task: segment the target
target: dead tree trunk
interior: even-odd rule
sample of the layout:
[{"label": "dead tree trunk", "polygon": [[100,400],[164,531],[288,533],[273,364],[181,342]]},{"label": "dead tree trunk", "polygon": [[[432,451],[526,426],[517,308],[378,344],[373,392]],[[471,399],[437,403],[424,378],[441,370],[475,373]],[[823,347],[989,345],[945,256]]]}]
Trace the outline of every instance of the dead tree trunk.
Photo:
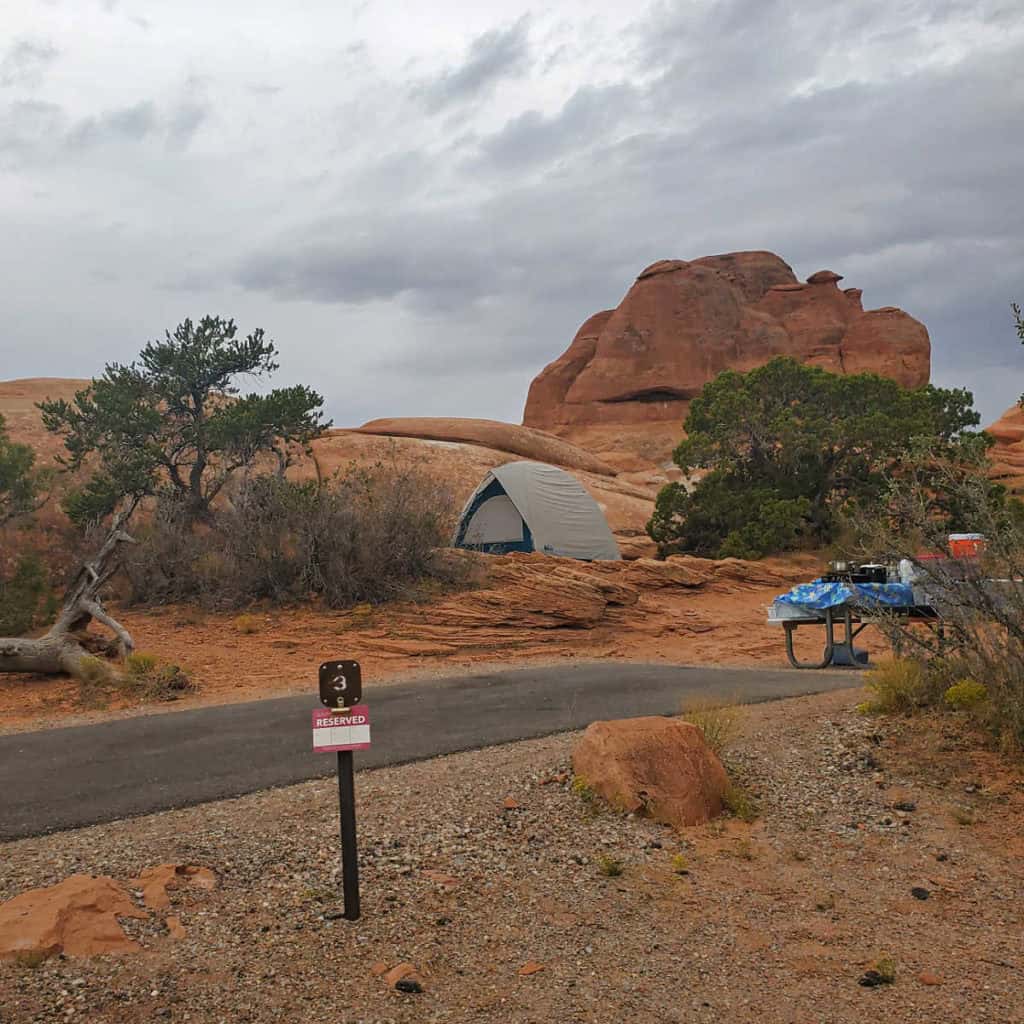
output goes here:
[{"label": "dead tree trunk", "polygon": [[82,636],[93,618],[115,634],[122,658],[134,651],[134,643],[128,631],[107,612],[99,597],[100,590],[118,569],[117,554],[121,543],[134,543],[133,538],[122,529],[126,516],[117,517],[98,553],[82,566],[67,592],[57,620],[47,633],[39,638],[0,638],[0,672],[24,672],[50,674],[65,673],[77,676],[82,674],[83,660],[90,656],[82,643]]}]

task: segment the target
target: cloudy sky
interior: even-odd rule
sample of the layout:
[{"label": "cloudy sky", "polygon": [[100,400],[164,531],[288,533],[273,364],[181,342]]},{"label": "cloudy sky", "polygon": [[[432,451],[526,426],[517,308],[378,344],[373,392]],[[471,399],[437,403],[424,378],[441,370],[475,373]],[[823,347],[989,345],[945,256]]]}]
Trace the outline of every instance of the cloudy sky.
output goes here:
[{"label": "cloudy sky", "polygon": [[771,249],[803,276],[827,266],[864,291],[866,306],[899,305],[927,323],[933,340],[933,381],[970,387],[988,421],[1024,392],[1024,352],[1016,342],[1008,303],[1024,299],[1024,17],[1019,0],[813,0],[565,1],[533,8],[508,0],[411,4],[325,0],[9,0],[0,7],[0,377],[92,375],[184,318],[215,312],[267,330],[283,352],[277,382],[308,382],[321,389],[339,426],[385,415],[471,415],[518,420],[531,376],[563,350],[586,315],[617,303],[639,270],[659,258],[687,258],[740,249]]}]

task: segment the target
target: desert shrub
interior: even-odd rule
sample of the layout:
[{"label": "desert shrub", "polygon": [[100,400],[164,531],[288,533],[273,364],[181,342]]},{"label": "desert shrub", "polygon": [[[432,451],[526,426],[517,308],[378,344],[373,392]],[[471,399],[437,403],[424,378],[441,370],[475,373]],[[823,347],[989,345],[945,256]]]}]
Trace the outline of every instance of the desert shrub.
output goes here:
[{"label": "desert shrub", "polygon": [[621,876],[624,872],[624,865],[622,861],[609,855],[601,854],[596,859],[596,863],[599,873],[606,877],[616,877]]},{"label": "desert shrub", "polygon": [[117,677],[111,665],[99,657],[89,655],[80,660],[76,674],[78,683],[79,703],[86,707],[96,707],[105,705],[115,685]]},{"label": "desert shrub", "polygon": [[192,679],[176,664],[163,663],[154,655],[142,652],[130,654],[125,660],[123,674],[111,673],[112,688],[119,690],[123,695],[145,699],[176,700],[184,693],[194,691],[196,687]]},{"label": "desert shrub", "polygon": [[949,707],[955,710],[975,710],[988,701],[988,693],[986,687],[982,684],[970,679],[964,679],[947,688],[943,696],[944,703]]},{"label": "desert shrub", "polygon": [[17,636],[27,633],[34,627],[51,620],[56,610],[56,600],[51,589],[48,571],[41,558],[32,552],[18,557],[10,574],[6,576],[0,575],[0,635]]},{"label": "desert shrub", "polygon": [[600,802],[597,794],[590,786],[586,779],[580,776],[574,776],[571,783],[570,788],[573,794],[577,796],[586,806],[592,809]]},{"label": "desert shrub", "polygon": [[880,712],[912,711],[927,703],[928,686],[924,666],[920,661],[909,659],[891,659],[881,662],[867,674],[866,687],[872,695],[868,705],[869,710]]},{"label": "desert shrub", "polygon": [[127,694],[149,700],[173,701],[178,699],[185,693],[193,692],[197,687],[189,675],[179,665],[154,663],[151,667],[145,670],[131,672],[124,678],[122,688]]},{"label": "desert shrub", "polygon": [[134,652],[125,659],[125,668],[129,675],[137,677],[143,677],[155,671],[159,663],[158,658],[154,655],[142,652]]},{"label": "desert shrub", "polygon": [[723,796],[723,804],[726,810],[735,817],[745,822],[750,823],[756,820],[760,813],[760,809],[754,797],[742,786],[734,782],[730,782]]},{"label": "desert shrub", "polygon": [[252,635],[259,631],[260,627],[260,622],[257,616],[249,614],[238,615],[234,620],[232,624],[237,631],[244,635]]},{"label": "desert shrub", "polygon": [[697,727],[702,734],[705,742],[720,758],[739,736],[742,726],[742,710],[737,706],[706,700],[688,700],[683,703],[681,718]]},{"label": "desert shrub", "polygon": [[393,463],[349,472],[322,485],[315,482],[297,483],[272,475],[248,479],[226,506],[215,510],[207,523],[196,525],[180,503],[165,495],[125,564],[131,587],[129,599],[136,603],[196,602],[210,608],[238,608],[260,600],[283,603],[315,598],[337,608],[416,595],[417,587],[453,579],[453,563],[438,556],[438,550],[447,540],[452,504],[447,490],[416,467],[401,467]]},{"label": "desert shrub", "polygon": [[896,978],[896,966],[895,962],[891,957],[883,956],[876,961],[874,965],[874,969],[881,981],[885,984],[891,984],[895,982]]}]

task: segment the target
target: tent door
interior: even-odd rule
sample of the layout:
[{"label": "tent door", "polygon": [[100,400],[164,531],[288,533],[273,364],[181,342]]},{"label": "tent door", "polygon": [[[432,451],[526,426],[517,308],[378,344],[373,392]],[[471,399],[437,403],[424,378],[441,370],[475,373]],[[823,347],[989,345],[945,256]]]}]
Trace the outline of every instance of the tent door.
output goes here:
[{"label": "tent door", "polygon": [[472,508],[468,510],[461,525],[457,542],[459,546],[490,553],[503,553],[511,551],[534,551],[534,546],[531,532],[514,504],[497,481],[493,482],[479,495]]}]

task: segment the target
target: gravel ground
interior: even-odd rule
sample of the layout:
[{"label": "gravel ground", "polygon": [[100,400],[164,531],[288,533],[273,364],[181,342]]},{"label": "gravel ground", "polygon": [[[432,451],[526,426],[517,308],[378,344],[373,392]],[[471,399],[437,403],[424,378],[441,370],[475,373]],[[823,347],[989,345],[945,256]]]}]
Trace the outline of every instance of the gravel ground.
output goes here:
[{"label": "gravel ground", "polygon": [[[1024,786],[1020,774],[961,739],[957,722],[864,718],[853,712],[857,690],[746,708],[743,735],[726,760],[761,808],[753,824],[729,817],[678,835],[661,826],[594,808],[573,792],[567,776],[573,736],[552,737],[357,776],[364,915],[356,924],[340,919],[337,892],[336,787],[326,781],[5,845],[0,856],[0,899],[81,871],[128,879],[150,864],[173,861],[208,865],[222,881],[216,892],[172,892],[173,908],[188,936],[173,941],[160,914],[125,927],[146,946],[141,956],[52,959],[35,968],[0,962],[0,1021],[344,1022],[704,1022],[1024,1022]],[[414,964],[423,992],[398,992],[379,972],[403,963]],[[896,962],[896,982],[869,989],[857,983],[881,956]],[[621,876],[602,873],[602,857],[622,862]]]}]

